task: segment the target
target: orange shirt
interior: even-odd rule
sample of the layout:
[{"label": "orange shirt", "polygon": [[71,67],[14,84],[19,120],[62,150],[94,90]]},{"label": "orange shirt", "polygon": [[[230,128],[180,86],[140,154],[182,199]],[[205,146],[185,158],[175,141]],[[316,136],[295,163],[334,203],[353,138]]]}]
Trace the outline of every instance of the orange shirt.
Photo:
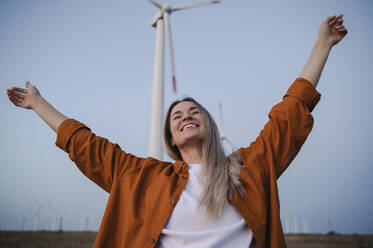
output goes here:
[{"label": "orange shirt", "polygon": [[[113,144],[106,139],[95,135],[84,124],[72,119],[68,119],[61,124],[58,129],[56,145],[68,153],[69,157],[85,175],[110,194],[94,247],[154,247],[164,226],[169,218],[183,191],[188,179],[188,164],[179,160],[174,163],[160,161],[151,157],[141,158],[133,155],[122,150],[118,144]],[[257,139],[247,147],[238,149],[244,166],[240,173],[240,177],[247,195],[243,197],[235,195],[231,202],[245,220],[248,226],[252,231],[259,247],[286,247],[280,219],[280,211],[277,184],[277,179],[284,171],[294,158],[305,141],[313,126],[313,118],[310,113],[320,99],[320,95],[311,83],[302,78],[298,78],[291,86],[281,102],[275,105],[269,113],[269,119]]]}]

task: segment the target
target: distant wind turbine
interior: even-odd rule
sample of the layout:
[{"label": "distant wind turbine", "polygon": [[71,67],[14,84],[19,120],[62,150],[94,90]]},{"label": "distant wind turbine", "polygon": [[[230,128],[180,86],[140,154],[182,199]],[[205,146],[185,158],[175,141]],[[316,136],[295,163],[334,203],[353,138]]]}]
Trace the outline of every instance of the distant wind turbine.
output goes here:
[{"label": "distant wind turbine", "polygon": [[161,137],[163,116],[164,94],[164,24],[166,29],[168,42],[172,77],[173,87],[174,94],[177,90],[176,83],[176,76],[174,58],[174,54],[171,30],[169,20],[169,16],[172,12],[190,8],[219,3],[219,0],[197,3],[193,3],[171,6],[168,4],[162,4],[155,0],[148,0],[154,5],[160,9],[151,21],[151,25],[157,29],[156,34],[155,57],[154,66],[153,85],[152,110],[149,151],[149,155],[158,159],[162,159],[162,152]]},{"label": "distant wind turbine", "polygon": [[294,227],[293,233],[297,234],[298,232],[298,226],[297,217],[294,217],[293,229]]},{"label": "distant wind turbine", "polygon": [[23,216],[22,221],[21,230],[24,231],[25,229],[26,218],[24,217]]},{"label": "distant wind turbine", "polygon": [[286,234],[290,233],[289,223],[287,214],[285,217],[285,232]]},{"label": "distant wind turbine", "polygon": [[42,205],[40,204],[39,203],[37,213],[35,214],[34,219],[34,231],[38,231],[39,225],[39,221]]},{"label": "distant wind turbine", "polygon": [[223,116],[222,105],[220,101],[219,104],[219,109],[220,125],[220,137],[222,141],[226,141],[231,147],[233,152],[234,151],[237,150],[237,147],[229,140],[225,134],[223,120]]},{"label": "distant wind turbine", "polygon": [[81,232],[88,231],[89,217],[85,215],[82,215],[81,220]]},{"label": "distant wind turbine", "polygon": [[54,207],[52,203],[48,202],[48,205],[47,205],[50,210],[54,212],[53,220],[52,225],[52,231],[57,231],[57,225],[59,213],[60,211],[55,207]]},{"label": "distant wind turbine", "polygon": [[302,220],[303,224],[303,233],[308,234],[309,233],[309,229],[308,222],[304,219]]},{"label": "distant wind turbine", "polygon": [[58,215],[57,210],[55,210],[54,215],[52,229],[52,231],[57,231],[57,229]]},{"label": "distant wind turbine", "polygon": [[38,206],[37,211],[37,212],[34,216],[34,231],[38,231],[39,225],[39,221],[42,208],[42,205],[44,204],[42,204],[37,200],[33,197],[32,199],[36,202]]},{"label": "distant wind turbine", "polygon": [[60,217],[59,220],[59,226],[58,231],[61,232],[63,231],[63,217]]}]

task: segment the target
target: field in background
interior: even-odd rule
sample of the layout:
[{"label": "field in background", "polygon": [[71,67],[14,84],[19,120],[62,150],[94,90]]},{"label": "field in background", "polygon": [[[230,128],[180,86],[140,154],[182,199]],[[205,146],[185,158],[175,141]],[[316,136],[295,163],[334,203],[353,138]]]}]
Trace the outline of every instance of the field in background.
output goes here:
[{"label": "field in background", "polygon": [[285,236],[288,248],[373,248],[373,235],[356,235],[358,234],[350,235],[341,235],[337,234],[333,235],[315,234],[289,234]]},{"label": "field in background", "polygon": [[[0,248],[13,248],[17,247],[22,248],[45,248],[49,247],[58,248],[87,248],[92,247],[97,233],[93,232],[30,232],[26,231],[22,232],[12,231],[0,231]],[[295,234],[291,235],[286,235],[286,240],[289,248],[373,248],[373,235],[332,235],[310,234]]]}]

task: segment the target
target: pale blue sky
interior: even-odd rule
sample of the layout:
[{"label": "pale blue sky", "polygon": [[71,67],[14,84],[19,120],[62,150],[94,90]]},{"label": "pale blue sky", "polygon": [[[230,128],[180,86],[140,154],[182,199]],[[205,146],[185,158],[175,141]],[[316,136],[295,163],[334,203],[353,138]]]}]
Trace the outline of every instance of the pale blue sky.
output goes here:
[{"label": "pale blue sky", "polygon": [[[288,87],[304,66],[317,36],[319,25],[328,16],[339,13],[345,13],[345,24],[349,31],[348,36],[333,49],[318,86],[322,98],[313,113],[315,120],[314,128],[300,153],[279,181],[281,216],[291,224],[297,221],[298,231],[303,231],[302,218],[308,222],[310,232],[326,233],[329,219],[333,230],[342,233],[373,233],[373,166],[372,139],[373,41],[372,29],[373,23],[373,1],[249,1],[245,0],[229,1],[222,0],[222,4],[177,12],[171,15],[179,91],[176,96],[172,92],[168,63],[166,59],[165,106],[184,95],[194,96],[218,119],[218,101],[223,103],[225,133],[238,146],[246,146],[253,141],[267,120],[267,115],[271,107],[280,100]],[[123,149],[139,156],[148,156],[155,31],[149,24],[157,9],[146,1],[72,1],[11,1],[1,0],[0,5],[0,108],[1,121],[0,138],[0,229],[20,229],[24,217],[26,229],[32,229],[34,216],[40,202],[41,206],[40,229],[51,229],[55,212],[64,218],[64,229],[79,230],[81,217],[90,217],[89,229],[97,230],[108,195],[80,173],[65,153],[54,145],[56,135],[35,113],[15,107],[7,100],[6,89],[15,85],[23,87],[26,80],[36,85],[43,96],[65,115],[85,123],[97,134],[120,144]],[[186,3],[180,0],[169,3]]]}]

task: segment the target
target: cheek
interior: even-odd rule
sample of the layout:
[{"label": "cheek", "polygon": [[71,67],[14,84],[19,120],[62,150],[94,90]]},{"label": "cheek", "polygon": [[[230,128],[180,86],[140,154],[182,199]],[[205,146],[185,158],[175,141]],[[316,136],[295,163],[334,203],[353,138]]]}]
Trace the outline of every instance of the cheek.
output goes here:
[{"label": "cheek", "polygon": [[175,123],[171,122],[170,125],[170,129],[171,135],[173,138],[175,134],[177,129]]},{"label": "cheek", "polygon": [[202,129],[202,134],[204,138],[207,136],[207,131],[206,126],[203,126]]},{"label": "cheek", "polygon": [[201,130],[204,136],[208,135],[207,134],[207,129],[206,122],[202,116],[200,119],[201,126]]},{"label": "cheek", "polygon": [[174,146],[175,136],[177,136],[177,130],[178,132],[177,123],[173,122],[171,122],[170,125],[171,141]]}]

